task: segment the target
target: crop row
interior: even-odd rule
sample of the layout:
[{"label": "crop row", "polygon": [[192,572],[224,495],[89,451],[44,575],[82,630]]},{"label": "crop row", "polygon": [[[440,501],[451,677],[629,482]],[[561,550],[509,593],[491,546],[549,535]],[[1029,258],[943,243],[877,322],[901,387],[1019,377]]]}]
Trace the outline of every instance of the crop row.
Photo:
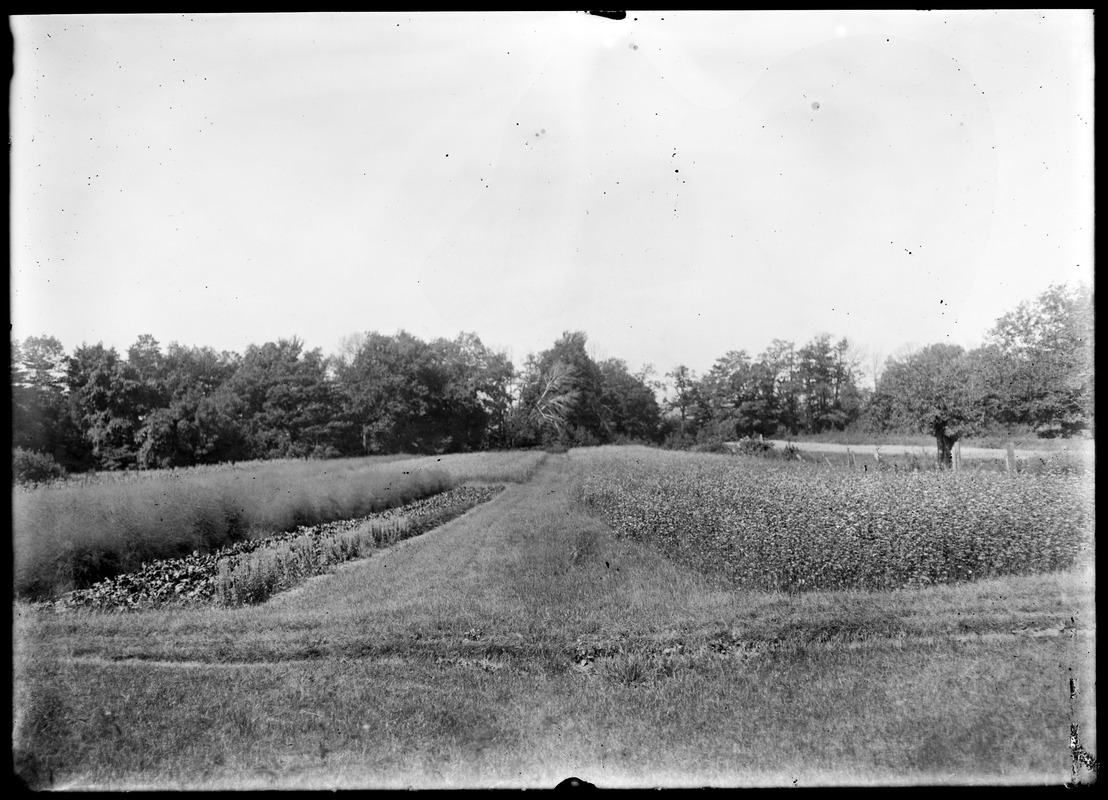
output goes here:
[{"label": "crop row", "polygon": [[211,473],[185,471],[173,478],[132,483],[113,483],[16,493],[13,497],[13,530],[15,541],[15,589],[17,596],[45,598],[119,574],[137,570],[142,562],[183,556],[194,551],[207,552],[241,541],[309,525],[360,517],[444,491],[456,485],[442,469],[411,470],[405,462],[377,463],[370,461],[359,467],[300,473],[291,465]]},{"label": "crop row", "polygon": [[336,564],[367,556],[374,550],[431,530],[495,496],[504,486],[464,486],[396,508],[359,518],[306,527],[254,540],[238,542],[209,553],[195,552],[187,556],[144,563],[140,569],[100,581],[88,588],[72,591],[47,604],[60,611],[78,608],[99,609],[137,609],[169,604],[216,603],[227,605],[261,602],[274,593],[291,587],[312,576],[324,573]]},{"label": "crop row", "polygon": [[1071,567],[1091,545],[1094,512],[1091,482],[1076,475],[1006,475],[995,473],[878,472],[864,473],[821,470],[813,465],[643,450],[630,453],[600,452],[588,460],[580,490],[581,501],[604,517],[620,536],[651,544],[682,563],[727,577],[738,587],[795,592],[818,589],[891,589],[966,581],[993,576],[1051,571]]},{"label": "crop row", "polygon": [[239,542],[305,526],[361,517],[433,495],[467,482],[499,483],[527,481],[545,457],[545,453],[516,451],[449,455],[401,459],[374,457],[328,461],[277,461],[160,471],[131,481],[67,482],[13,493],[14,591],[19,598],[46,599],[74,589],[85,588],[102,579],[138,570],[143,562],[181,557],[196,551],[204,553]]}]

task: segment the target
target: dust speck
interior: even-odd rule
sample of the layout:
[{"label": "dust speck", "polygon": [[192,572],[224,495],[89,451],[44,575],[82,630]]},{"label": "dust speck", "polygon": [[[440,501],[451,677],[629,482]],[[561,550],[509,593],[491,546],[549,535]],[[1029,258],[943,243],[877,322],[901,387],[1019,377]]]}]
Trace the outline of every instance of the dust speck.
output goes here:
[{"label": "dust speck", "polygon": [[819,110],[820,108],[820,103],[817,101],[811,103],[811,108],[814,110]]}]

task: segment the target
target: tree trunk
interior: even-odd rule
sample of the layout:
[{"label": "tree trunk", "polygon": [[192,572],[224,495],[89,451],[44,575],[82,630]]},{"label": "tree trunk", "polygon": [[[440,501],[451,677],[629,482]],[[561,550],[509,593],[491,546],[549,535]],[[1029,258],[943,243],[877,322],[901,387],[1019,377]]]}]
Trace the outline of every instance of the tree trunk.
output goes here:
[{"label": "tree trunk", "polygon": [[937,460],[939,469],[951,469],[953,460],[952,451],[956,439],[947,435],[943,429],[935,432],[937,447]]}]

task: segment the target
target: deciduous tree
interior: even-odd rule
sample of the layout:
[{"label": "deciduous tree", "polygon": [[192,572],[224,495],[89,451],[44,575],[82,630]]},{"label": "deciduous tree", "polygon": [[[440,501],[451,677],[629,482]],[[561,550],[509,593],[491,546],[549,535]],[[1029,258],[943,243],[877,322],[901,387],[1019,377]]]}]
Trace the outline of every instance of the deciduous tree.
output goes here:
[{"label": "deciduous tree", "polygon": [[958,345],[934,344],[901,359],[889,358],[879,382],[875,400],[886,408],[889,420],[903,420],[936,438],[938,465],[944,468],[952,465],[952,448],[956,441],[980,429],[984,418],[983,391],[978,354],[968,354]]},{"label": "deciduous tree", "polygon": [[1023,303],[999,319],[986,338],[993,417],[1000,423],[1009,426],[1021,425],[1038,429],[1042,435],[1069,435],[1093,424],[1093,319],[1092,294],[1087,286],[1053,285],[1033,301]]}]

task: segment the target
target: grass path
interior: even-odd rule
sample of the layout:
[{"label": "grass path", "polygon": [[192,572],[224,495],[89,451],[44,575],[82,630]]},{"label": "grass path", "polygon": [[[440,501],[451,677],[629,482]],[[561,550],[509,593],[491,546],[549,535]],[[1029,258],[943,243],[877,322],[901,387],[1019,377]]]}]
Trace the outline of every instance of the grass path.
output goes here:
[{"label": "grass path", "polygon": [[1070,573],[899,593],[815,593],[796,597],[727,591],[633,543],[616,540],[602,523],[578,511],[572,496],[579,454],[550,457],[534,478],[444,526],[251,608],[50,616],[15,607],[16,758],[24,775],[54,788],[247,788],[550,787],[572,774],[602,786],[860,784],[1003,782],[1063,783],[1071,778],[1070,723],[1086,725],[1092,678],[1092,585],[1089,577]]}]

